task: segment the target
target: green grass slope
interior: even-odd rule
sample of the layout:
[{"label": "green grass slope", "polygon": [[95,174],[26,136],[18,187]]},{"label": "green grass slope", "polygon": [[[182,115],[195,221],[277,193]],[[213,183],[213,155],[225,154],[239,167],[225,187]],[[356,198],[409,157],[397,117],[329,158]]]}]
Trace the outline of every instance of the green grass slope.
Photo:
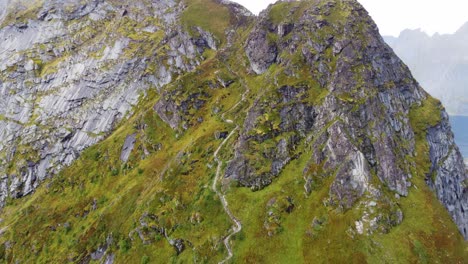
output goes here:
[{"label": "green grass slope", "polygon": [[[184,121],[189,125],[187,130],[169,128],[152,108],[165,94],[158,94],[155,89],[149,91],[134,110],[132,115],[123,121],[107,139],[85,151],[77,161],[54,178],[46,180],[32,195],[9,201],[1,213],[0,234],[0,259],[6,263],[99,263],[103,260],[93,260],[91,254],[99,248],[105,248],[106,254],[115,256],[116,263],[218,263],[228,255],[223,241],[233,224],[211,187],[215,176],[217,163],[212,156],[222,141],[214,136],[220,132],[229,132],[241,125],[247,112],[256,100],[274,97],[277,86],[271,81],[275,79],[282,84],[306,83],[311,87],[306,102],[312,105],[321,104],[328,91],[307,76],[307,71],[294,77],[283,76],[282,65],[272,66],[264,75],[256,76],[248,72],[248,62],[244,55],[243,48],[248,29],[237,31],[235,44],[207,57],[197,70],[180,77],[163,89],[176,98],[178,106],[191,101],[194,95],[205,103],[197,109],[189,109]],[[430,97],[422,106],[413,108],[410,115],[411,123],[416,135],[415,178],[409,195],[398,200],[404,215],[403,222],[385,233],[358,235],[350,229],[361,216],[363,209],[358,206],[345,212],[325,203],[335,174],[323,172],[320,164],[310,165],[309,170],[315,172],[311,195],[304,191],[305,180],[302,169],[308,165],[313,143],[303,141],[295,151],[296,159],[289,163],[273,183],[265,188],[255,192],[224,179],[221,189],[226,195],[231,211],[242,223],[243,229],[232,238],[234,256],[231,263],[465,263],[468,258],[468,247],[447,212],[424,182],[424,175],[429,169],[427,144],[424,132],[439,121],[440,105]],[[197,25],[219,36],[224,35],[224,9],[207,4],[208,13],[215,12],[214,23],[199,17],[205,14],[200,1],[192,1],[182,19],[187,24]],[[126,137],[135,133],[137,140],[129,161],[125,164],[120,161],[120,153]],[[234,155],[232,146],[239,134],[235,134],[220,151],[219,158],[226,164]],[[180,254],[168,241],[178,239],[184,240],[185,249]],[[272,20],[282,20],[280,12],[274,8]],[[281,3],[277,8],[290,8],[297,3]],[[268,133],[269,126],[264,126],[254,133]],[[225,88],[219,80],[232,80],[232,84]],[[275,115],[261,117],[274,124]],[[373,181],[378,185],[379,179],[374,174]],[[267,146],[258,145],[259,153]],[[310,131],[318,137],[321,131]],[[252,159],[260,155],[252,152]],[[286,54],[285,59],[295,59]]]}]

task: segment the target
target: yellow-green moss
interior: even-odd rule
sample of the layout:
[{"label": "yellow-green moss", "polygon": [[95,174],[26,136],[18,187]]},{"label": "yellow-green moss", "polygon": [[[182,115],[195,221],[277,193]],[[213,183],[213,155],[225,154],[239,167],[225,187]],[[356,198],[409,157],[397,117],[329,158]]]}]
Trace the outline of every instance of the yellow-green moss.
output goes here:
[{"label": "yellow-green moss", "polygon": [[435,126],[441,121],[441,112],[442,108],[441,104],[438,100],[429,96],[426,100],[422,101],[421,105],[416,105],[412,107],[409,116],[411,126],[415,135],[415,152],[416,172],[418,176],[424,178],[429,173],[431,165],[429,154],[429,146],[427,140],[427,129]]},{"label": "yellow-green moss", "polygon": [[225,37],[225,33],[226,29],[230,26],[231,15],[227,7],[215,2],[214,0],[186,0],[187,4],[187,7],[182,14],[181,18],[181,22],[190,33],[197,34],[193,31],[193,27],[197,26],[201,28],[206,31],[213,33],[216,38],[221,41],[224,41]]}]

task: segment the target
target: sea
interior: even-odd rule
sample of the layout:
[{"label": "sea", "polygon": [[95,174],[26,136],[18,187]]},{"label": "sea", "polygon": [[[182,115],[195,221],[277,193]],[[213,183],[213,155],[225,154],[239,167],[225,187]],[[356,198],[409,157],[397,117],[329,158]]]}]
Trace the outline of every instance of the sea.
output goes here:
[{"label": "sea", "polygon": [[450,116],[450,119],[453,131],[455,136],[455,140],[464,158],[466,164],[468,161],[468,116]]}]

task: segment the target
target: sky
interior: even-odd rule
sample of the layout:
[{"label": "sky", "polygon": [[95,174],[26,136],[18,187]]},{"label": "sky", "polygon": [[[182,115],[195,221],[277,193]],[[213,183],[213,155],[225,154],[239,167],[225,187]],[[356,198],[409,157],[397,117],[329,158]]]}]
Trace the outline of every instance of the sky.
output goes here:
[{"label": "sky", "polygon": [[[441,34],[450,34],[455,32],[466,22],[468,22],[468,0],[358,0],[369,12],[378,25],[382,35],[387,35],[398,36],[401,31],[405,29],[420,29],[431,35],[437,32]],[[254,13],[257,14],[268,6],[268,4],[276,2],[276,0],[232,0],[241,4],[246,7]]]}]

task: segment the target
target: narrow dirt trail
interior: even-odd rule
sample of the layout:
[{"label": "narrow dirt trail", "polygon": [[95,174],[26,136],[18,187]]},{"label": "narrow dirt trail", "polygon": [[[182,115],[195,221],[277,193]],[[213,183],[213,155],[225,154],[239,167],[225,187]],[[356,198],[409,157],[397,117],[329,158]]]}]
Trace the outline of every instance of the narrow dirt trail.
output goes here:
[{"label": "narrow dirt trail", "polygon": [[[219,262],[219,264],[223,264],[229,261],[233,256],[233,252],[230,243],[231,238],[242,230],[242,225],[240,221],[234,216],[229,207],[227,200],[225,196],[218,188],[218,182],[221,177],[223,161],[218,158],[218,154],[219,152],[233,135],[239,130],[239,126],[237,125],[222,142],[216,150],[213,155],[214,159],[217,164],[217,168],[215,177],[212,185],[212,189],[217,195],[220,199],[224,210],[234,224],[231,230],[228,235],[224,238],[223,242],[228,252],[228,256],[226,258]],[[246,83],[240,78],[241,84],[245,89],[245,90],[241,97],[241,100],[221,115],[221,119],[226,123],[232,124],[234,122],[225,118],[225,114],[229,113],[238,107],[241,103],[246,102],[247,96],[250,92],[250,90]],[[239,77],[239,76],[228,67],[229,71]]]},{"label": "narrow dirt trail", "polygon": [[229,234],[224,238],[223,242],[225,246],[228,251],[228,256],[223,260],[218,263],[223,264],[230,260],[233,256],[232,248],[229,242],[232,236],[240,232],[242,228],[242,224],[233,214],[229,208],[228,203],[226,199],[224,194],[217,188],[218,184],[217,184],[221,176],[221,172],[223,163],[218,157],[219,152],[226,143],[235,133],[239,129],[236,126],[230,133],[223,141],[214,153],[213,156],[216,163],[217,161],[217,168],[215,177],[213,181],[212,187],[213,191],[217,194],[221,201],[224,210],[234,224],[235,224]]}]

